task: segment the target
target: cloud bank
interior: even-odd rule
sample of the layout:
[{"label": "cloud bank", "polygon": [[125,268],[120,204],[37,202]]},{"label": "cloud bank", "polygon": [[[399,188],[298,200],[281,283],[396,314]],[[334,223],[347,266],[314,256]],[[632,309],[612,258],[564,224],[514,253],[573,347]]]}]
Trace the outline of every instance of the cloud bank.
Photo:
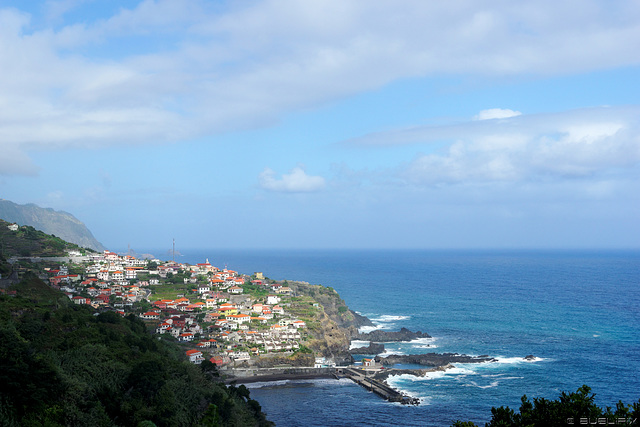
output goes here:
[{"label": "cloud bank", "polygon": [[[476,182],[537,180],[569,178],[579,178],[637,167],[640,163],[640,107],[631,106],[627,107],[601,107],[546,114],[526,115],[515,114],[509,110],[492,110],[489,114],[481,113],[470,121],[443,126],[424,126],[373,134],[347,142],[353,145],[393,146],[397,145],[438,143],[445,147],[427,154],[420,154],[397,173],[402,179],[415,184],[429,185]],[[476,117],[486,117],[482,121]]]},{"label": "cloud bank", "polygon": [[349,0],[306,2],[291,0],[269,0],[221,5],[198,0],[145,0],[132,7],[129,2],[94,20],[74,21],[74,8],[92,6],[81,2],[49,3],[45,18],[10,8],[0,9],[0,142],[6,153],[12,151],[20,165],[6,167],[7,162],[0,162],[0,174],[33,173],[27,153],[34,150],[175,142],[231,130],[250,128],[276,122],[283,114],[381,87],[398,79],[454,73],[500,76],[535,75],[547,76],[640,64],[640,5],[637,1],[572,0],[564,2],[541,0],[524,5],[494,0],[480,4],[466,0],[441,3],[418,0],[368,2]]}]

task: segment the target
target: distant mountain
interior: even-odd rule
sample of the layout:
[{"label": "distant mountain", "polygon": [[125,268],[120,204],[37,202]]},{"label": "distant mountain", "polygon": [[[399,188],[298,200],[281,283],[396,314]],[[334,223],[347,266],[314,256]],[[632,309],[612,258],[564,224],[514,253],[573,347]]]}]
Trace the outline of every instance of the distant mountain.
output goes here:
[{"label": "distant mountain", "polygon": [[51,234],[83,247],[91,248],[97,251],[102,251],[106,248],[99,242],[95,238],[86,226],[86,225],[69,213],[61,211],[56,211],[50,208],[42,208],[34,204],[20,205],[4,199],[0,199],[0,219],[21,225],[28,225],[33,227],[46,233]]}]

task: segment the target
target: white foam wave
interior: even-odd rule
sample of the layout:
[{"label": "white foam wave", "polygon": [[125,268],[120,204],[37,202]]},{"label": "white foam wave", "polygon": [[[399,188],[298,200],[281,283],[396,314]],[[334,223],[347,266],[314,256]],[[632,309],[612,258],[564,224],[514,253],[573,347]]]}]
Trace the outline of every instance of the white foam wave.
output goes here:
[{"label": "white foam wave", "polygon": [[374,331],[380,329],[391,328],[395,326],[395,322],[410,319],[410,316],[402,315],[381,315],[376,317],[370,317],[370,319],[374,324],[374,326],[363,326],[359,328],[359,333],[366,333]]},{"label": "white foam wave", "polygon": [[546,359],[544,359],[539,357],[535,357],[531,359],[526,359],[522,357],[496,357],[497,361],[489,363],[508,364],[529,363],[542,361]]},{"label": "white foam wave", "polygon": [[370,319],[374,322],[392,322],[402,320],[406,320],[410,319],[411,316],[401,315],[383,315]]},{"label": "white foam wave", "polygon": [[403,351],[397,349],[393,349],[385,348],[385,351],[379,355],[382,357],[390,355],[405,355],[408,353],[402,352]]},{"label": "white foam wave", "polygon": [[471,381],[470,384],[481,389],[493,388],[494,387],[498,386],[499,382],[498,381],[494,381],[492,382],[488,385],[482,386],[473,381]]},{"label": "white foam wave", "polygon": [[417,338],[413,340],[412,340],[408,343],[415,344],[431,344],[436,341],[436,338],[431,337],[429,338]]},{"label": "white foam wave", "polygon": [[415,389],[411,389],[403,388],[403,381],[414,381],[417,377],[410,375],[404,375],[391,376],[386,380],[389,385],[390,386],[400,392],[410,397],[419,399],[421,404],[425,404],[427,405],[431,403],[431,397],[423,394],[417,393]]},{"label": "white foam wave", "polygon": [[476,375],[476,372],[470,369],[463,367],[458,367],[454,366],[454,367],[443,370],[427,372],[424,377],[419,377],[427,380],[440,379],[447,377],[458,376]]}]

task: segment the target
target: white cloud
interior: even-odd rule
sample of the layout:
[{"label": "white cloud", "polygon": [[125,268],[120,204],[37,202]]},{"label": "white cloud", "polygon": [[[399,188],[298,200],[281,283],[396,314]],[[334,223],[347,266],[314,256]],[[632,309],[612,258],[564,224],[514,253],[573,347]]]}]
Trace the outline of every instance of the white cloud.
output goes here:
[{"label": "white cloud", "polygon": [[397,174],[409,182],[432,185],[450,183],[501,181],[512,181],[590,176],[595,174],[614,173],[618,171],[637,167],[640,163],[640,107],[601,107],[546,114],[516,115],[498,120],[475,120],[443,126],[424,126],[367,135],[347,143],[363,146],[371,145],[384,146],[439,143],[446,145],[440,151],[420,154]]},{"label": "white cloud", "polygon": [[466,0],[456,0],[444,3],[415,0],[369,2],[342,0],[303,3],[296,0],[272,0],[233,3],[223,6],[195,0],[147,0],[100,19],[74,22],[66,12],[83,4],[81,0],[50,3],[48,19],[63,23],[33,30],[30,16],[12,9],[0,9],[0,98],[1,144],[21,152],[69,146],[89,147],[178,141],[224,131],[249,128],[273,122],[285,113],[376,88],[401,78],[471,72],[482,75],[555,75],[640,64],[640,5],[637,1],[571,0],[564,2],[541,0],[525,5],[494,0],[480,4]]},{"label": "white cloud", "polygon": [[279,180],[276,176],[276,172],[269,168],[265,168],[263,172],[259,176],[259,181],[260,187],[266,190],[277,192],[293,193],[308,192],[316,192],[325,188],[325,179],[320,176],[308,176],[302,167],[296,167],[291,170],[289,174],[283,174]]},{"label": "white cloud", "polygon": [[518,116],[522,114],[521,112],[508,109],[494,108],[495,109],[490,109],[479,111],[478,115],[474,116],[474,120],[482,120],[501,119],[513,117]]}]

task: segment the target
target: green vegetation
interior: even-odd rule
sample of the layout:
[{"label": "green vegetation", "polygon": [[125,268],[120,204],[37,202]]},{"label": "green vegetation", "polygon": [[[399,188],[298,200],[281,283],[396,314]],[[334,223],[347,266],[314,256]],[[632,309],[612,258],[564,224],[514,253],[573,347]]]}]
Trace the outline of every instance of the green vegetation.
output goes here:
[{"label": "green vegetation", "polygon": [[66,251],[70,250],[83,251],[87,250],[82,248],[77,245],[67,242],[53,235],[49,235],[30,226],[21,226],[16,232],[8,229],[9,223],[0,219],[0,256],[7,258],[14,256],[24,257],[47,256],[66,256]]},{"label": "green vegetation", "polygon": [[[624,405],[621,401],[617,404],[615,410],[609,407],[602,409],[594,403],[595,395],[588,386],[584,385],[574,393],[568,393],[562,392],[558,400],[549,400],[542,398],[534,398],[532,403],[525,394],[521,400],[521,405],[518,414],[508,407],[491,408],[492,419],[485,427],[564,427],[570,424],[594,424],[637,425],[637,421],[640,417],[640,400],[635,404]],[[452,427],[478,427],[474,423],[467,421],[456,421]],[[590,420],[585,423],[580,420]]]},{"label": "green vegetation", "polygon": [[97,315],[90,307],[72,304],[63,294],[53,290],[34,276],[26,275],[24,280],[13,287],[17,296],[0,295],[0,426],[42,426],[82,425],[103,426],[121,425],[132,426],[209,426],[220,425],[247,426],[272,425],[265,418],[258,403],[249,397],[249,391],[244,387],[227,387],[218,380],[214,365],[207,361],[199,367],[184,361],[183,350],[173,344],[155,338],[147,332],[144,323],[132,314],[124,318],[111,311]]},{"label": "green vegetation", "polygon": [[269,293],[269,291],[264,287],[247,283],[241,285],[245,294],[249,295],[255,299],[262,299],[266,298]]}]

